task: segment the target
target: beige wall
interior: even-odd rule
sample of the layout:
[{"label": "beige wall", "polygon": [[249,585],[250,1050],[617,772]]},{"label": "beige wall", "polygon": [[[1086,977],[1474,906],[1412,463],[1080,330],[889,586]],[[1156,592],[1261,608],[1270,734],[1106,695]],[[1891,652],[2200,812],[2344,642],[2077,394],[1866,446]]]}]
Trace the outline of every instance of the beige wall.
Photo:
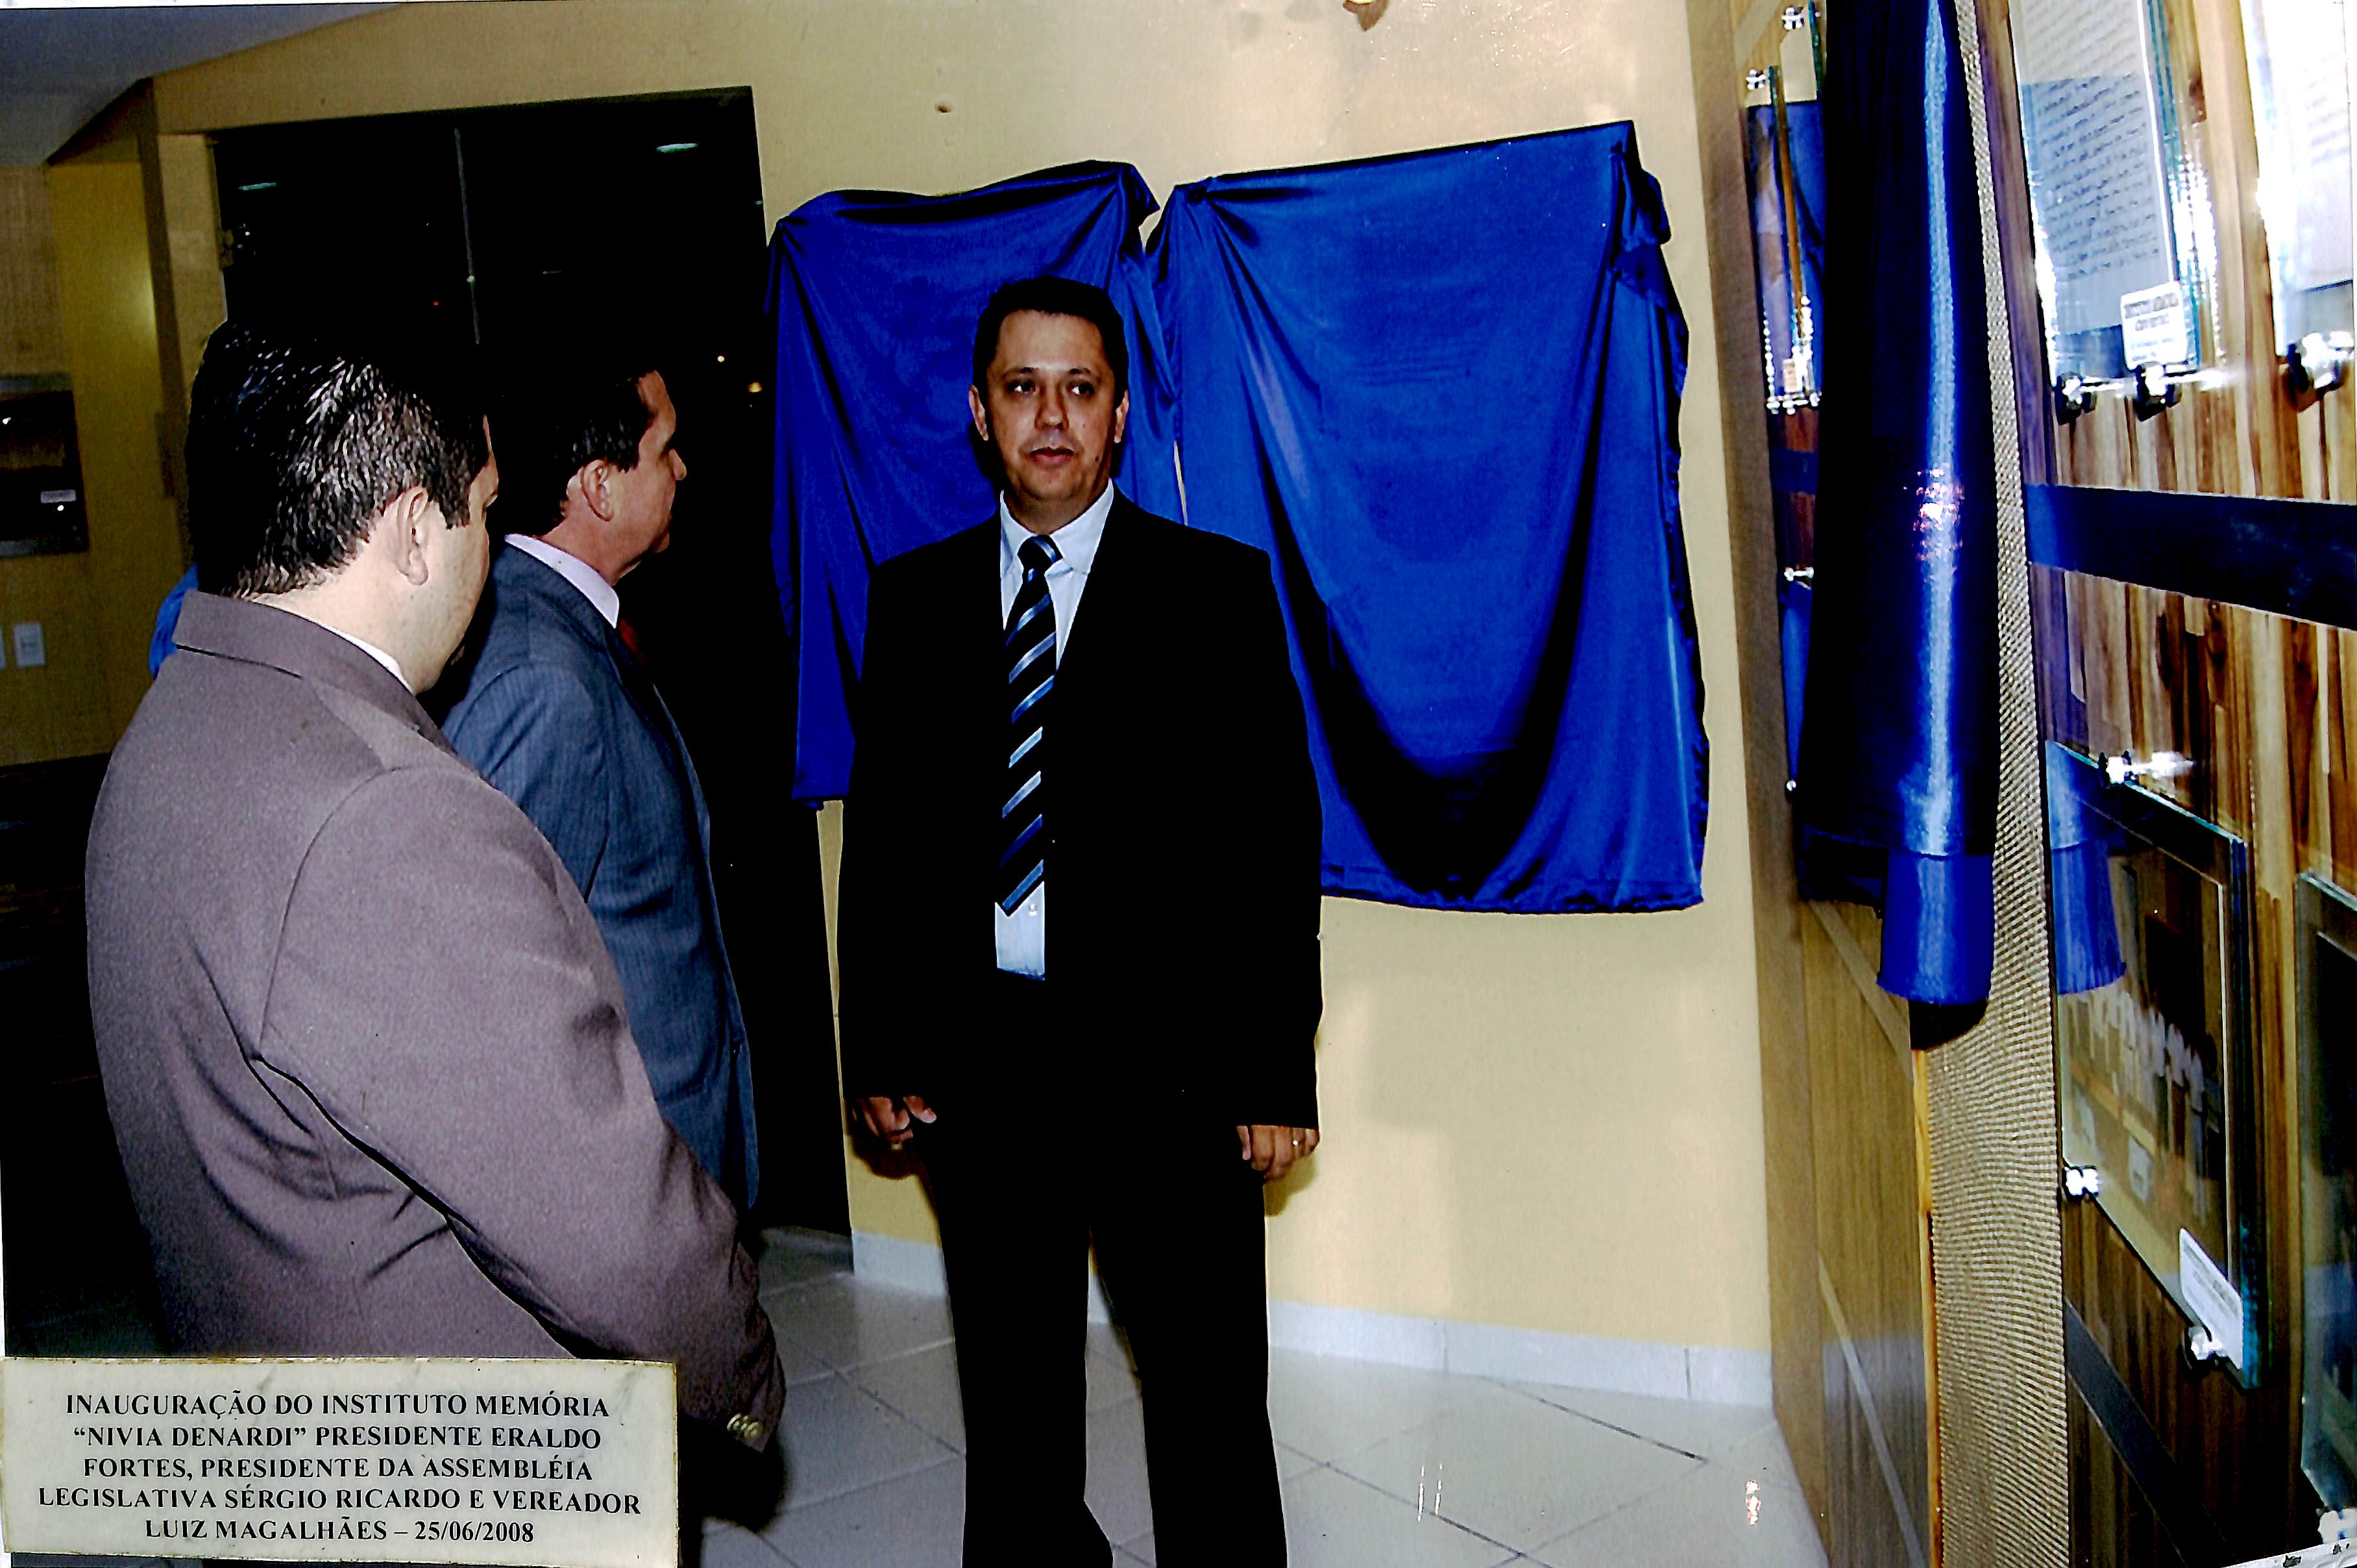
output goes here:
[{"label": "beige wall", "polygon": [[[1273,1204],[1271,1288],[1279,1296],[1318,1304],[1594,1336],[1764,1351],[1769,1346],[1758,1036],[1725,476],[1686,16],[1676,0],[1398,0],[1364,33],[1337,1],[866,0],[557,0],[549,4],[421,5],[379,14],[157,80],[164,133],[353,114],[722,86],[752,87],[770,219],[832,188],[952,190],[1079,158],[1132,161],[1156,189],[1219,172],[1349,158],[1630,117],[1678,230],[1667,255],[1693,328],[1694,362],[1686,391],[1684,506],[1713,732],[1713,825],[1702,908],[1648,917],[1467,917],[1329,900],[1322,1068],[1328,1145]],[[886,1183],[853,1162],[852,1212],[859,1229],[923,1240],[931,1223],[914,1182]]]},{"label": "beige wall", "polygon": [[[57,172],[36,169],[0,169],[0,376],[71,375],[91,537],[88,552],[0,559],[0,634],[19,622],[42,626],[47,662],[41,667],[0,669],[0,768],[105,752],[116,734],[101,580],[124,538],[107,525],[120,512],[105,507],[130,500],[118,471],[126,424],[146,416],[122,404],[144,385],[120,351],[153,322],[117,285],[146,286],[139,168],[135,163]],[[67,301],[95,307],[113,327],[96,335],[69,329]],[[139,434],[136,460],[155,468],[153,424]],[[60,270],[60,252],[74,263]]]}]

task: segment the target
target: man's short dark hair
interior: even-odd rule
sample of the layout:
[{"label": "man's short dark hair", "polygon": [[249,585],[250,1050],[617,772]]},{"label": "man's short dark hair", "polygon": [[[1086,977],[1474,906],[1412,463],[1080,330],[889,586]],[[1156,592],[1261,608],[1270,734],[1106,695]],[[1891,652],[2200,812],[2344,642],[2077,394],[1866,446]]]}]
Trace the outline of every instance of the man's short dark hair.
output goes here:
[{"label": "man's short dark hair", "polygon": [[512,367],[491,413],[493,440],[500,461],[500,529],[505,534],[544,535],[560,522],[569,483],[581,468],[597,459],[626,472],[636,467],[641,440],[655,417],[640,387],[644,378],[660,371],[651,355],[640,350],[627,350],[593,358],[535,358]]},{"label": "man's short dark hair", "polygon": [[1026,310],[1087,320],[1098,329],[1114,381],[1114,394],[1116,403],[1127,388],[1128,359],[1122,317],[1104,290],[1092,285],[1060,276],[1039,276],[1005,284],[993,293],[979,320],[973,352],[972,386],[981,389],[997,349],[1001,328],[1007,317]]},{"label": "man's short dark hair", "polygon": [[192,386],[188,448],[190,528],[200,589],[246,597],[284,593],[319,583],[349,564],[384,507],[411,488],[423,489],[453,528],[468,523],[468,491],[489,460],[479,403],[449,367],[371,354],[321,340],[229,323],[212,334]]}]

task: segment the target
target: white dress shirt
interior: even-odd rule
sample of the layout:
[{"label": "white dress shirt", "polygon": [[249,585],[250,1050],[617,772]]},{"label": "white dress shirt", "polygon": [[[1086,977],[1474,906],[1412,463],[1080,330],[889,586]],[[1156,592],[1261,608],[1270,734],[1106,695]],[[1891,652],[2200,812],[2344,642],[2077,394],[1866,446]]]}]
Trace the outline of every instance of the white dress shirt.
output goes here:
[{"label": "white dress shirt", "polygon": [[414,691],[395,659],[385,650],[368,641],[339,628],[317,621],[313,622],[334,633],[370,656],[384,668],[405,687]]},{"label": "white dress shirt", "polygon": [[[1060,664],[1115,497],[1111,484],[1083,513],[1048,536],[1060,554],[1044,575],[1055,618],[1056,657]],[[993,903],[997,966],[1003,971],[1036,978],[1045,978],[1045,875],[1011,915]],[[1014,519],[1002,495],[999,507],[1001,625],[1011,612],[1025,574],[1018,549],[1033,534]],[[1054,780],[1043,773],[1042,787],[1049,789],[1048,827],[1053,836]],[[1051,699],[1048,726],[1054,726],[1056,708]],[[1054,752],[1050,747],[1049,769],[1052,771]]]},{"label": "white dress shirt", "polygon": [[619,624],[619,593],[593,566],[537,537],[518,533],[506,536],[505,543],[550,566],[587,598],[611,628]]}]

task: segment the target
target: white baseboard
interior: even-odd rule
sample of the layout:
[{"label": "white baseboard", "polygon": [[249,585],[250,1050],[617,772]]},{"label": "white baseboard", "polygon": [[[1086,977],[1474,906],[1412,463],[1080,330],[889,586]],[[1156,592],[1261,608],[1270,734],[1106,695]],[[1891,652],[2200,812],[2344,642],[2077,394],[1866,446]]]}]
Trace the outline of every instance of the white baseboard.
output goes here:
[{"label": "white baseboard", "polygon": [[[1728,1404],[1767,1406],[1772,1400],[1769,1353],[1708,1344],[1686,1346],[1540,1331],[1271,1299],[1268,1305],[1271,1346],[1321,1355],[1529,1383]],[[881,1283],[933,1294],[947,1293],[939,1246],[856,1231],[853,1238],[855,1272]],[[1092,1271],[1089,1309],[1091,1321],[1108,1321],[1107,1304]]]}]

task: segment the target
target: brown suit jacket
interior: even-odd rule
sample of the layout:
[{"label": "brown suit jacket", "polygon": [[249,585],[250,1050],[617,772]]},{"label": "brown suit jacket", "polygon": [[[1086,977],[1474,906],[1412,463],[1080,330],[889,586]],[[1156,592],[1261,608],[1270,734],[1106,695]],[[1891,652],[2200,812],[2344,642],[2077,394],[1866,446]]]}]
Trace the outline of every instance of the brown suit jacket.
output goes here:
[{"label": "brown suit jacket", "polygon": [[200,1353],[533,1357],[599,1352],[676,1362],[683,1412],[719,1423],[743,1413],[773,1430],[784,1386],[752,1265],[734,1240],[734,1208],[661,1118],[629,1028],[617,974],[569,874],[527,818],[459,758],[404,686],[359,648],[307,620],[266,606],[192,594],[180,615],[178,645],[113,757],[91,833],[86,880],[92,1016],[110,1112],[176,1342]]}]

